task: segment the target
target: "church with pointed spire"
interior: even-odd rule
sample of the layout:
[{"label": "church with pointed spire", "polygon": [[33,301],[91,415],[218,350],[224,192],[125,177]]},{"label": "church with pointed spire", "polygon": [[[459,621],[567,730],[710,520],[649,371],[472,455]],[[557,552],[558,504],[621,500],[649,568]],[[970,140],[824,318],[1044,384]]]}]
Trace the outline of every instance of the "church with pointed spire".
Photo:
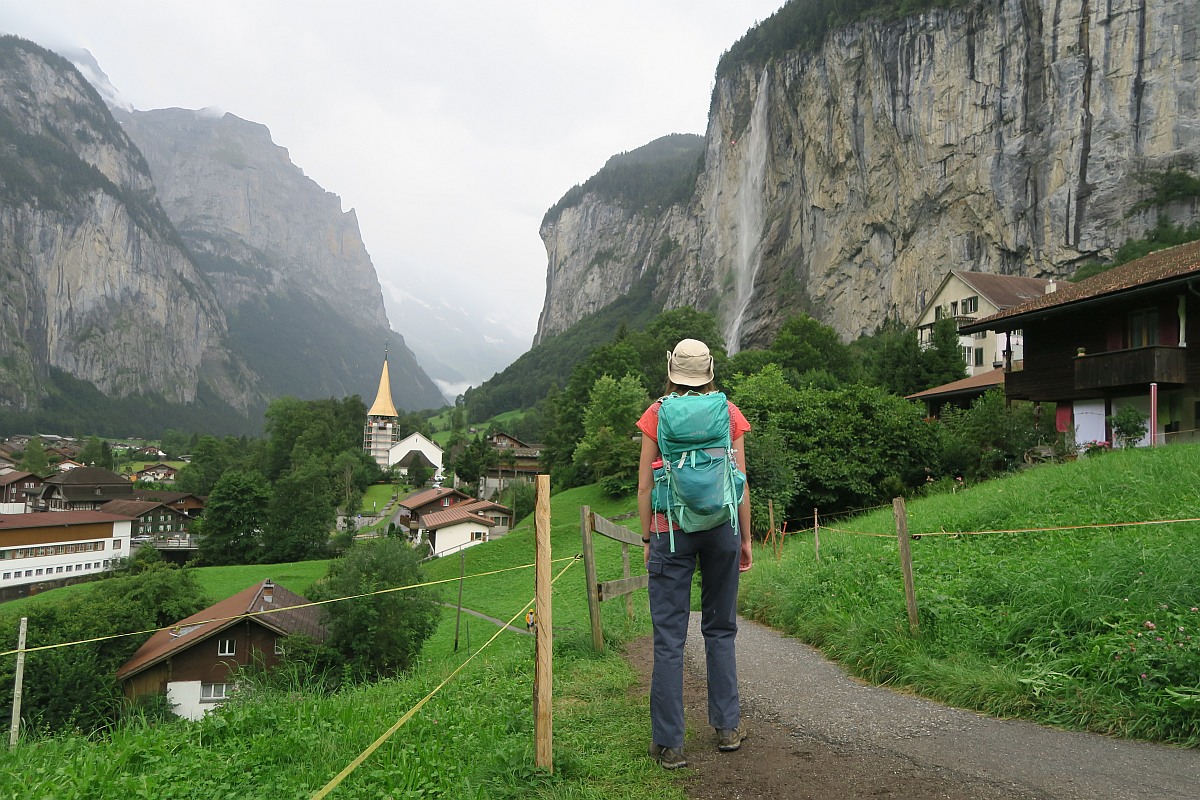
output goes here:
[{"label": "church with pointed spire", "polygon": [[376,397],[367,414],[367,420],[364,430],[363,449],[383,469],[389,469],[389,450],[400,439],[399,416],[392,401],[387,355],[386,349],[379,386]]}]

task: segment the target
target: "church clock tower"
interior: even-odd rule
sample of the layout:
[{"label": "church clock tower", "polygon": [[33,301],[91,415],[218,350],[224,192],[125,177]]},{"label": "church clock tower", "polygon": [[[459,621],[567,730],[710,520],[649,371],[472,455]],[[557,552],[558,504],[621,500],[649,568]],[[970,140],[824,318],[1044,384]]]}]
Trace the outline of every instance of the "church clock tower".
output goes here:
[{"label": "church clock tower", "polygon": [[389,466],[389,453],[391,446],[399,440],[398,414],[392,399],[386,349],[379,386],[375,400],[368,412],[364,432],[363,449],[385,471]]}]

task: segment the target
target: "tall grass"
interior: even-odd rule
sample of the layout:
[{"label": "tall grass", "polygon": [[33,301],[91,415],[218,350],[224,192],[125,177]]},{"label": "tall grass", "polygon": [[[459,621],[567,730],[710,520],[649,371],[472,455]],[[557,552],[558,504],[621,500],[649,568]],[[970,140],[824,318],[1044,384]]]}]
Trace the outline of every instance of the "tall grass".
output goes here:
[{"label": "tall grass", "polygon": [[[1179,445],[1161,449],[1121,451],[1064,465],[1043,467],[951,494],[908,503],[910,534],[929,534],[911,542],[919,618],[918,635],[909,634],[891,509],[841,523],[821,532],[820,561],[816,561],[811,532],[791,538],[781,562],[764,556],[742,584],[743,612],[815,644],[865,678],[913,690],[960,706],[1073,728],[1194,746],[1200,739],[1200,551],[1200,523],[1009,533],[978,532],[1200,517],[1194,487],[1200,479],[1200,445]],[[854,533],[890,534],[881,539]]]},{"label": "tall grass", "polygon": [[[334,776],[473,653],[480,655],[330,794],[334,798],[613,798],[639,796],[652,800],[684,797],[673,778],[644,757],[649,724],[643,700],[628,690],[636,677],[617,651],[620,642],[649,629],[643,592],[632,621],[616,603],[604,604],[605,628],[611,644],[603,656],[592,652],[582,565],[555,564],[554,575],[567,568],[554,587],[555,673],[553,775],[534,768],[532,711],[533,639],[508,631],[480,653],[481,646],[498,628],[492,623],[464,614],[459,629],[459,649],[454,651],[455,614],[448,608],[413,673],[401,679],[349,687],[332,694],[317,693],[302,684],[252,689],[201,721],[157,723],[146,717],[131,717],[104,736],[57,735],[24,739],[16,752],[0,754],[0,797],[308,798]],[[533,569],[521,569],[463,582],[464,606],[503,620],[516,616],[534,596]],[[586,503],[611,516],[630,507],[604,499],[592,488],[556,494],[552,503],[554,558],[572,557],[579,553],[579,506]],[[532,563],[534,556],[532,521],[526,520],[505,538],[463,551],[467,576]],[[266,576],[302,592],[309,578],[303,564],[273,566],[200,571],[207,588],[232,592]],[[620,547],[606,541],[597,548],[602,580],[620,575]],[[429,580],[457,577],[461,563],[457,556],[429,563]],[[457,586],[453,582],[441,588],[445,602],[457,601]],[[325,565],[316,561],[310,571],[322,573]]]}]

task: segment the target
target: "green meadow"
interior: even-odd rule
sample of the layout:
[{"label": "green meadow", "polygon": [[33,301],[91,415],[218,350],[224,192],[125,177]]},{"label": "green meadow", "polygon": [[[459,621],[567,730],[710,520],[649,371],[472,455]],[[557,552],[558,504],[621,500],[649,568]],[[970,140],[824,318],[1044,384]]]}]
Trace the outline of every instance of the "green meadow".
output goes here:
[{"label": "green meadow", "polygon": [[[818,559],[812,530],[789,533],[780,555],[761,545],[742,585],[742,612],[814,644],[867,680],[1004,717],[1019,717],[1070,728],[1194,747],[1200,739],[1200,637],[1200,523],[1131,524],[1200,518],[1194,488],[1200,480],[1200,444],[1118,452],[1064,464],[1039,466],[1006,478],[907,503],[918,617],[917,631],[909,629],[891,507],[854,518],[822,521]],[[554,604],[554,772],[534,768],[533,639],[468,614],[458,620],[450,607],[410,676],[321,695],[303,686],[250,691],[199,722],[158,723],[134,716],[103,735],[29,735],[0,759],[0,797],[311,798],[420,702],[425,704],[328,793],[332,798],[683,798],[681,777],[660,770],[644,756],[648,730],[646,698],[633,689],[637,677],[620,655],[623,643],[650,630],[644,592],[636,593],[632,620],[619,602],[603,604],[606,652],[592,652],[582,563],[570,560],[579,553],[581,504],[610,517],[632,509],[632,498],[614,502],[589,486],[552,497]],[[534,597],[532,520],[526,519],[507,537],[463,551],[463,606],[501,620],[518,619]],[[268,576],[298,592],[324,572],[324,562],[201,570],[201,580],[216,597]],[[451,605],[458,598],[459,557],[429,562],[425,573]],[[620,546],[602,539],[598,548],[601,581],[620,576]]]}]

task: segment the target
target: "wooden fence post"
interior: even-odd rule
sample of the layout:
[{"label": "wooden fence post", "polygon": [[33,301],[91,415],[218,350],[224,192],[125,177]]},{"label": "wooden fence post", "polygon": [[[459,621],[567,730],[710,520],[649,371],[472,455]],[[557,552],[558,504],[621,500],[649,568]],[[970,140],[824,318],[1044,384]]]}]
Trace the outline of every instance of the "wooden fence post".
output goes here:
[{"label": "wooden fence post", "polygon": [[600,613],[600,603],[596,572],[593,536],[593,519],[590,506],[581,506],[581,524],[582,542],[589,611],[594,649],[598,652],[603,652],[604,643]]},{"label": "wooden fence post", "polygon": [[10,733],[10,750],[15,749],[19,737],[20,719],[23,690],[23,680],[27,627],[27,617],[22,617],[20,621],[14,687],[12,715]]},{"label": "wooden fence post", "polygon": [[898,539],[910,631],[914,634],[918,632],[918,614],[912,568],[912,564],[906,507],[903,497],[896,497],[893,501],[893,505]]},{"label": "wooden fence post", "polygon": [[814,530],[814,544],[815,560],[819,562],[820,561],[819,550],[819,521],[818,510],[815,506],[813,510]]},{"label": "wooden fence post", "polygon": [[553,651],[551,594],[551,545],[550,482],[549,475],[537,475],[536,489],[535,518],[536,557],[535,562],[535,654],[535,691],[534,700],[536,765],[553,773],[552,748],[552,687],[553,683],[552,660]]}]

